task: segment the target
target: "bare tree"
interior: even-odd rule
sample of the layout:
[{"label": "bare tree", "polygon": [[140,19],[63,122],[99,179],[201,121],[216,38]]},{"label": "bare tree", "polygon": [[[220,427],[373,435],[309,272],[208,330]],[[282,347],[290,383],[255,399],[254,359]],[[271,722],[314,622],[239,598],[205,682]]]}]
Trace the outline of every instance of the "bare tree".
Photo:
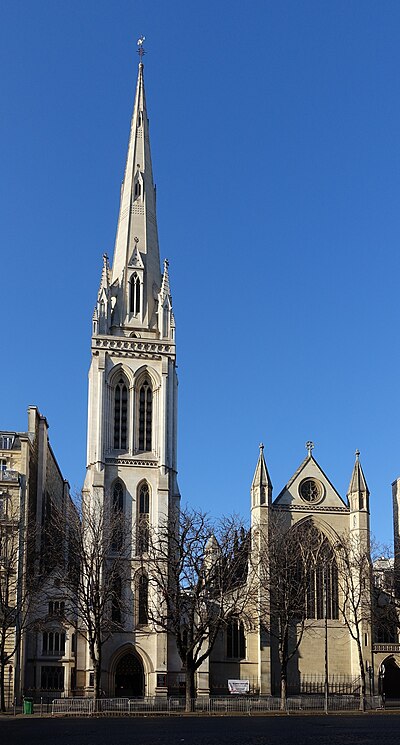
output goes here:
[{"label": "bare tree", "polygon": [[315,626],[316,608],[316,595],[310,596],[315,579],[317,568],[325,554],[325,538],[309,520],[288,528],[284,515],[278,513],[270,518],[268,529],[255,528],[253,534],[253,568],[258,578],[260,615],[262,619],[262,633],[275,639],[277,645],[280,668],[280,688],[281,708],[286,709],[288,672],[289,661],[297,654],[305,632]]},{"label": "bare tree", "polygon": [[195,673],[209,656],[214,646],[218,633],[232,616],[248,612],[249,600],[249,589],[247,578],[248,535],[235,519],[225,519],[217,523],[202,511],[185,508],[149,534],[148,551],[143,556],[143,567],[149,577],[148,616],[157,628],[166,631],[175,638],[178,652],[186,673],[186,710],[191,711],[196,694]]},{"label": "bare tree", "polygon": [[359,536],[349,533],[342,535],[338,547],[339,559],[339,571],[338,575],[339,581],[340,609],[342,617],[351,637],[355,642],[357,651],[360,675],[360,710],[364,711],[366,707],[366,672],[363,654],[363,634],[371,630],[372,622],[372,567],[370,546],[368,540],[364,540]]},{"label": "bare tree", "polygon": [[22,637],[27,630],[33,626],[35,605],[39,603],[41,585],[43,579],[37,572],[33,573],[33,559],[35,548],[35,532],[33,528],[28,531],[19,508],[13,501],[11,497],[2,497],[1,503],[0,526],[0,710],[5,711],[6,707],[5,688],[6,678],[5,673],[7,665],[13,661],[16,652],[20,646]]},{"label": "bare tree", "polygon": [[76,623],[80,634],[86,639],[94,672],[94,688],[95,698],[99,698],[101,694],[102,655],[104,645],[112,633],[123,628],[123,613],[126,607],[123,597],[123,586],[129,565],[129,533],[122,513],[112,501],[102,499],[94,494],[90,499],[85,495],[80,501],[68,524],[68,561],[59,579],[67,594],[65,613],[67,620],[72,623]]}]

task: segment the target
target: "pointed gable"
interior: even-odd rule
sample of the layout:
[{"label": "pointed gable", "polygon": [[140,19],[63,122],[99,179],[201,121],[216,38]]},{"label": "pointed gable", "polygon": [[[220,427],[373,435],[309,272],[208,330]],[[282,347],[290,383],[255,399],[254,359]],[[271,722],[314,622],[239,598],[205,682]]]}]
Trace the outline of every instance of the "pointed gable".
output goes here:
[{"label": "pointed gable", "polygon": [[348,507],[315,459],[310,452],[274,501],[274,506],[285,507],[304,510],[348,510]]}]

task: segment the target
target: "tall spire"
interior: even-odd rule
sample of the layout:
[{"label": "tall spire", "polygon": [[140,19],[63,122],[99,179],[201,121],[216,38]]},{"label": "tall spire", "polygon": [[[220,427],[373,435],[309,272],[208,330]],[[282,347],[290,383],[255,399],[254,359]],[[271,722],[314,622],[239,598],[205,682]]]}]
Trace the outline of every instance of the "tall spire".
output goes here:
[{"label": "tall spire", "polygon": [[115,315],[119,325],[124,324],[128,310],[126,306],[128,293],[127,286],[129,267],[137,267],[140,263],[144,267],[143,286],[143,304],[139,325],[149,328],[155,325],[155,299],[160,289],[161,279],[159,249],[156,216],[156,197],[153,179],[149,135],[149,130],[144,83],[144,66],[142,60],[139,65],[135,98],[124,178],[121,190],[121,198],[112,270],[112,285],[118,284],[119,288],[117,303],[120,307]]}]

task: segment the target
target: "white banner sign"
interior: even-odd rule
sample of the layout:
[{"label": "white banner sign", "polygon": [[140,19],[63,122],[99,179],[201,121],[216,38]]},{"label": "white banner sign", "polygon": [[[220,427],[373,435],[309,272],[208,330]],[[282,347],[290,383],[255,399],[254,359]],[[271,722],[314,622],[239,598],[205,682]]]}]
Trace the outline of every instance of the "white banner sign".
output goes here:
[{"label": "white banner sign", "polygon": [[249,680],[236,680],[230,679],[232,680],[228,680],[228,689],[230,694],[244,694],[249,692]]}]

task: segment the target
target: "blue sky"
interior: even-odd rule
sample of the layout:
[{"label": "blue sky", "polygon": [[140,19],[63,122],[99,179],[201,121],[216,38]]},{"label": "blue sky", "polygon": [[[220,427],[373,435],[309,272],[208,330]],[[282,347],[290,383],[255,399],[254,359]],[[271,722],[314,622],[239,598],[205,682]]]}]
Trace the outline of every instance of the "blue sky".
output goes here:
[{"label": "blue sky", "polygon": [[379,539],[387,543],[392,538],[391,483],[400,473],[399,434],[399,351],[400,3],[364,0],[244,2],[132,1],[3,0],[0,12],[0,61],[2,72],[0,159],[0,213],[2,241],[2,382],[0,393],[1,428],[25,430],[27,405],[35,403],[48,418],[52,445],[64,473],[76,491],[84,481],[87,395],[91,322],[104,252],[112,253],[137,69],[136,39],[146,34],[145,76],[157,197],[161,255],[169,258],[177,331],[179,372],[179,481],[184,500],[218,514],[234,511],[248,515],[250,485],[262,439],[276,497],[306,454],[305,440],[315,441],[314,455],[340,493],[346,493],[357,447],[371,492],[372,528]]}]

